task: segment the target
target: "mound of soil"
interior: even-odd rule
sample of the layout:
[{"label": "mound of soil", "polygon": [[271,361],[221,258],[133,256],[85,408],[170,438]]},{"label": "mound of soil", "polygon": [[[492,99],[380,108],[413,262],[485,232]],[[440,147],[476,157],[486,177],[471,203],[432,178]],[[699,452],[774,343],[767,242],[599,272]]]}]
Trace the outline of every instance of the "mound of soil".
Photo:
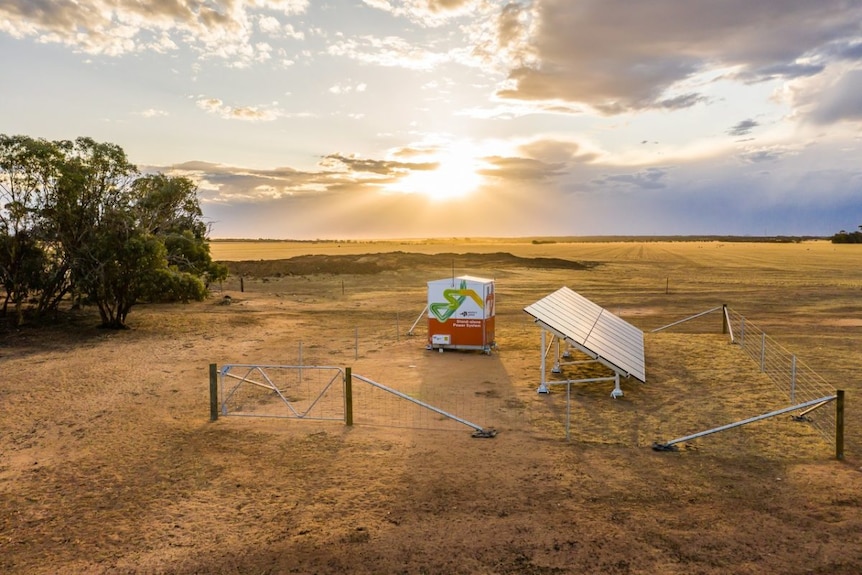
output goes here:
[{"label": "mound of soil", "polygon": [[398,251],[394,252],[351,255],[304,255],[287,259],[271,260],[253,260],[222,262],[226,265],[232,275],[251,277],[267,277],[300,276],[320,274],[339,275],[343,274],[368,275],[403,269],[444,268],[453,265],[460,268],[487,268],[500,269],[523,268],[581,270],[590,269],[599,264],[595,262],[581,262],[557,258],[533,258],[516,256],[510,253],[501,252],[491,253],[466,253],[462,254],[450,253],[426,254]]}]

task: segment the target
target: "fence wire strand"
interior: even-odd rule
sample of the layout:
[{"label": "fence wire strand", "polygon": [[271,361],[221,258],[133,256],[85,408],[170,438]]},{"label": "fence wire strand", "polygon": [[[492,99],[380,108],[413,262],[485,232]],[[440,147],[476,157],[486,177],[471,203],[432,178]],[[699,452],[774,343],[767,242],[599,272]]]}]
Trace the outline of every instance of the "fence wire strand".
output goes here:
[{"label": "fence wire strand", "polygon": [[[727,310],[733,336],[733,343],[737,344],[746,354],[760,366],[760,370],[774,382],[778,389],[786,394],[791,405],[797,404],[835,394],[835,387],[783,346],[742,315],[728,308]],[[834,445],[836,433],[836,411],[828,405],[811,411],[804,416],[830,443]]]}]

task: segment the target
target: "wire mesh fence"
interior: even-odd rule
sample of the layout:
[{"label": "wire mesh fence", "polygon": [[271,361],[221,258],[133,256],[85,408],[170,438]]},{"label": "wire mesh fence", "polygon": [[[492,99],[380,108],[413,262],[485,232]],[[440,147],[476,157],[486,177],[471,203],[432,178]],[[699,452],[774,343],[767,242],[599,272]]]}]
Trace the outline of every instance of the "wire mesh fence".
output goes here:
[{"label": "wire mesh fence", "polygon": [[468,386],[448,385],[433,385],[419,377],[408,380],[401,379],[397,384],[385,384],[357,374],[352,381],[354,423],[362,425],[444,431],[463,431],[487,429],[500,401],[498,394],[491,388],[477,389]]},{"label": "wire mesh fence", "polygon": [[351,424],[385,427],[446,431],[485,430],[500,402],[499,396],[491,386],[481,389],[458,385],[454,382],[448,385],[436,385],[417,374],[413,377],[400,377],[385,384],[360,375],[351,376],[350,396],[346,395],[346,369],[327,366],[231,364],[222,366],[218,371],[218,415],[311,420],[347,421],[349,411]]},{"label": "wire mesh fence", "polygon": [[427,342],[427,321],[421,322],[410,332],[410,328],[414,318],[407,322],[403,314],[393,313],[371,319],[357,319],[347,326],[341,318],[314,317],[312,330],[305,324],[297,326],[297,333],[286,334],[283,342],[279,343],[280,349],[272,363],[296,365],[350,365],[361,359],[372,357],[400,345],[409,345],[424,348]]},{"label": "wire mesh fence", "polygon": [[[732,339],[751,359],[758,363],[761,372],[769,376],[779,389],[787,395],[792,406],[835,394],[835,387],[818,374],[787,349],[742,315],[727,308],[727,318]],[[820,431],[827,440],[834,444],[836,437],[836,411],[833,407],[816,405],[795,417],[802,417]]]}]

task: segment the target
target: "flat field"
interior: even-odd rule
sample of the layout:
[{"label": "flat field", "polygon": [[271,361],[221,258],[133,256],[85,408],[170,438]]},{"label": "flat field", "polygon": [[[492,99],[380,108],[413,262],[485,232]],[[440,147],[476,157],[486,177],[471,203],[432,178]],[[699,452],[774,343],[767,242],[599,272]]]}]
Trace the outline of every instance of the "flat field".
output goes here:
[{"label": "flat field", "polygon": [[[607,573],[630,574],[862,573],[862,380],[862,248],[819,241],[788,243],[462,239],[371,242],[213,242],[212,253],[234,272],[205,302],[183,305],[139,305],[129,315],[130,330],[100,331],[92,309],[70,313],[56,327],[27,327],[1,333],[0,359],[0,574],[190,574],[196,573],[521,574]],[[578,384],[539,395],[541,333],[522,308],[566,285],[644,331],[646,383],[622,379],[623,398],[611,399],[609,382]],[[303,366],[300,382],[323,389],[330,371],[308,367],[352,368],[355,396],[354,425],[305,417],[223,417],[210,422],[209,365]],[[785,407],[791,399],[725,334],[717,311],[657,332],[651,331],[725,304],[745,319],[749,333],[761,330],[830,388],[846,390],[844,460],[836,460],[833,439],[786,414],[682,443],[678,452],[654,452],[652,445]],[[427,352],[427,282],[455,274],[493,278],[496,286],[496,350]],[[493,438],[473,438],[472,429],[365,384],[378,382],[497,433]],[[242,413],[291,415],[268,391],[243,397]],[[585,379],[607,375],[594,364],[566,366],[561,378]],[[294,386],[286,403],[316,411]],[[339,378],[326,397],[343,392]],[[328,407],[337,416],[341,399]]]}]

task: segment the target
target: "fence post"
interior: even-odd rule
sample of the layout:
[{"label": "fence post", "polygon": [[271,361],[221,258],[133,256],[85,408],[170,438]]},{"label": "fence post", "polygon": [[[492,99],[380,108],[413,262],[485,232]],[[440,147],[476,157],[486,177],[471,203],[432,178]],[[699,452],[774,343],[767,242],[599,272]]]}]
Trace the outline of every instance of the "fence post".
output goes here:
[{"label": "fence post", "polygon": [[836,459],[843,460],[844,456],[844,407],[845,403],[844,390],[837,390],[836,395],[836,436],[835,440],[836,448]]},{"label": "fence post", "polygon": [[352,389],[352,368],[347,367],[345,368],[344,383],[345,413],[345,423],[348,427],[353,425],[353,412]]},{"label": "fence post", "polygon": [[212,363],[209,367],[210,406],[210,421],[216,421],[218,418],[218,410],[219,406],[218,395],[218,371],[216,363]]},{"label": "fence post", "polygon": [[728,334],[728,323],[727,304],[722,304],[722,334]]},{"label": "fence post", "polygon": [[722,307],[724,317],[723,324],[723,329],[726,329],[730,337],[730,343],[735,345],[736,341],[733,331],[728,309],[725,303]]}]

